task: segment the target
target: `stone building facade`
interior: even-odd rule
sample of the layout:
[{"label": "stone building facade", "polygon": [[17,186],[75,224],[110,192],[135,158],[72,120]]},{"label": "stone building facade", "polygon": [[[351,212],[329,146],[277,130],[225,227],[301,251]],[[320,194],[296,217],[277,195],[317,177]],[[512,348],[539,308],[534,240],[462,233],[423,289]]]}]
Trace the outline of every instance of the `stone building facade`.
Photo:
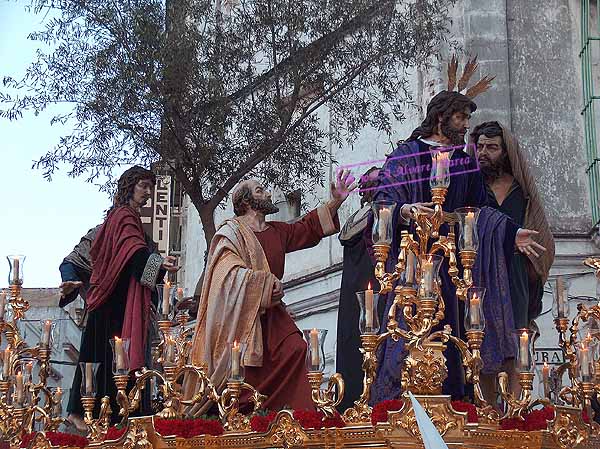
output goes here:
[{"label": "stone building facade", "polygon": [[[518,138],[536,177],[556,241],[556,258],[551,275],[568,274],[573,280],[572,301],[596,299],[595,277],[580,263],[586,256],[600,253],[595,241],[597,219],[592,209],[598,200],[587,177],[597,156],[588,139],[590,124],[583,119],[584,101],[584,83],[600,84],[598,41],[589,41],[590,60],[582,61],[582,20],[590,20],[591,35],[600,35],[596,0],[458,0],[454,8],[452,18],[452,35],[467,54],[478,55],[480,66],[479,75],[492,74],[496,77],[491,90],[477,98],[479,109],[473,116],[472,125],[492,119],[508,124]],[[294,314],[300,328],[315,327],[330,329],[326,344],[329,371],[334,370],[335,340],[341,271],[342,249],[336,236],[324,240],[315,248],[287,255],[284,300]],[[347,164],[368,161],[382,161],[397,139],[407,136],[422,118],[423,110],[407,110],[407,120],[394,126],[394,134],[391,139],[367,128],[352,147],[338,148],[331,142],[327,144],[332,158]],[[205,246],[198,214],[189,201],[184,201],[182,216],[183,223],[181,256],[184,268],[181,275],[187,294],[192,294],[203,267]],[[441,49],[442,59],[427,72],[416,70],[410,82],[418,105],[424,105],[431,96],[432,87],[440,88],[443,80],[442,71],[450,53],[449,49]],[[546,286],[543,315],[539,319],[542,336],[538,344],[538,358],[556,362],[557,337],[552,324],[550,287]],[[328,190],[318,188],[301,199],[303,212],[327,200]],[[339,211],[343,222],[359,205],[358,196],[353,196]],[[334,176],[336,167],[331,163],[323,168],[328,182]],[[232,214],[231,207],[218,211],[217,223]],[[322,113],[324,127],[328,125],[328,115],[326,109]],[[293,218],[287,209],[279,219]],[[592,116],[591,127],[596,127],[597,123]],[[592,78],[585,74],[588,68]],[[584,61],[589,67],[581,67]]]}]

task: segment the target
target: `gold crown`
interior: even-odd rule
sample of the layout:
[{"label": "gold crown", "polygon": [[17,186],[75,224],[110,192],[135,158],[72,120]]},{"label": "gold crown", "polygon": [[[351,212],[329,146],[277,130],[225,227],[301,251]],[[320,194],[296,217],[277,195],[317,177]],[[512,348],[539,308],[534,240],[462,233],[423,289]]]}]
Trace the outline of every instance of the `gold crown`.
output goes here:
[{"label": "gold crown", "polygon": [[456,55],[453,55],[448,67],[448,91],[457,91],[472,99],[478,95],[486,91],[490,88],[492,80],[496,78],[487,75],[482,78],[473,86],[467,89],[468,84],[471,78],[479,66],[477,62],[477,56],[467,61],[464,67],[463,73],[457,84],[458,66],[458,59]]}]

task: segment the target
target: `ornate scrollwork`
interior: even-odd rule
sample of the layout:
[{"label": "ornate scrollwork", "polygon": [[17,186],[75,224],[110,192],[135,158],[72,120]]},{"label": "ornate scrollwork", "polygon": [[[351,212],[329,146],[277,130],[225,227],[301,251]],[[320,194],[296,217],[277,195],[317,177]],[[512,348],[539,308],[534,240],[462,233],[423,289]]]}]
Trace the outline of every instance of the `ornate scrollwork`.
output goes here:
[{"label": "ornate scrollwork", "polygon": [[152,443],[149,440],[147,431],[142,421],[138,420],[133,420],[131,423],[129,428],[124,437],[123,444],[123,449],[152,449],[153,447]]},{"label": "ornate scrollwork", "polygon": [[275,422],[266,438],[274,445],[278,447],[280,446],[287,449],[303,447],[305,442],[308,440],[308,436],[299,423],[294,420],[291,412],[287,410],[283,410],[277,415]]},{"label": "ornate scrollwork", "polygon": [[568,407],[557,406],[555,409],[555,416],[554,420],[549,422],[548,429],[551,433],[556,444],[562,449],[566,449],[576,447],[588,438],[589,434],[587,427],[581,418],[581,410]]}]

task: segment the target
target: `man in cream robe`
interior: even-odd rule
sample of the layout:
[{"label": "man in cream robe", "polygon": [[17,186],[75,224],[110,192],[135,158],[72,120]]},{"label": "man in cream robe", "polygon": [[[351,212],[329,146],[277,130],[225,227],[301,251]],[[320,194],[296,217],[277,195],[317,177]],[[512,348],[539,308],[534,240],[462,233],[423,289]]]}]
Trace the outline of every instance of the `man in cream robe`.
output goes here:
[{"label": "man in cream robe", "polygon": [[[351,174],[344,172],[338,174],[337,183],[331,185],[331,200],[294,223],[266,222],[265,216],[279,211],[271,202],[271,195],[255,180],[243,181],[234,191],[232,198],[236,217],[223,222],[211,242],[199,306],[196,330],[191,353],[191,362],[196,365],[205,365],[212,382],[220,391],[228,379],[229,343],[235,341],[248,344],[243,363],[246,368],[246,382],[254,386],[260,393],[269,396],[263,406],[274,411],[286,406],[296,409],[313,408],[305,367],[306,346],[301,333],[281,302],[283,291],[281,280],[284,274],[285,254],[317,245],[323,237],[335,234],[339,230],[338,209],[355,186]],[[190,412],[196,415],[203,413],[210,407],[210,403],[204,403]],[[195,393],[196,386],[188,379],[186,386],[186,397]]]}]

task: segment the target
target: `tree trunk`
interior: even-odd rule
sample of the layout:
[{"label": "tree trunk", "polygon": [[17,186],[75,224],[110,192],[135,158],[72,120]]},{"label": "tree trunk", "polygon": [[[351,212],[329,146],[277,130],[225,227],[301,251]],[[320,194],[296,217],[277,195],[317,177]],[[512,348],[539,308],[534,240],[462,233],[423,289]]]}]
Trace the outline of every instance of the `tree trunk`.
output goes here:
[{"label": "tree trunk", "polygon": [[207,249],[207,252],[210,247],[210,244],[214,235],[215,235],[216,231],[214,216],[215,209],[209,206],[203,205],[198,208],[199,213],[201,222],[203,227],[203,231]]}]

